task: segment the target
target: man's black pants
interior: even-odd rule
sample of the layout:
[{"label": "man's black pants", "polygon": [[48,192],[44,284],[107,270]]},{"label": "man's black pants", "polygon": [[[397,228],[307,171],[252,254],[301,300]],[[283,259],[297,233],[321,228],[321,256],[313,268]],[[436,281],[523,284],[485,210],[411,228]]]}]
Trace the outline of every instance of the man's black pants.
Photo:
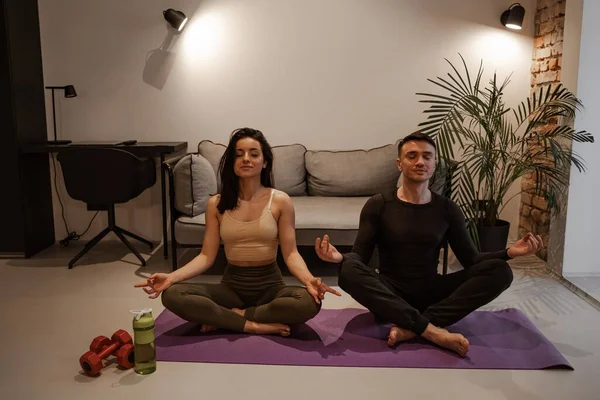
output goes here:
[{"label": "man's black pants", "polygon": [[339,286],[359,303],[368,309],[379,318],[420,335],[424,332],[429,323],[441,328],[446,327],[460,320],[478,308],[489,303],[510,286],[513,278],[512,270],[506,261],[498,259],[488,260],[457,272],[445,275],[437,275],[431,279],[397,282],[393,279],[377,272],[359,261],[352,259],[345,259],[341,266],[339,277]]}]

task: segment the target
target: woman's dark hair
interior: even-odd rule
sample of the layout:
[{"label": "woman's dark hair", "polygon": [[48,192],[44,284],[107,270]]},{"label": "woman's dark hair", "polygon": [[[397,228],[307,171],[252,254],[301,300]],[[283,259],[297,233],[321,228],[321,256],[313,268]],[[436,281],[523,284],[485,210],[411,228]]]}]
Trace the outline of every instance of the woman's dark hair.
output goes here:
[{"label": "woman's dark hair", "polygon": [[273,153],[270,145],[261,131],[247,127],[234,130],[231,135],[229,143],[220,161],[219,167],[219,171],[221,182],[221,192],[219,202],[217,206],[219,213],[223,213],[227,210],[231,210],[237,208],[238,204],[239,190],[239,177],[235,174],[234,167],[236,156],[236,145],[239,139],[248,137],[260,142],[261,149],[266,166],[261,171],[261,175],[260,180],[262,185],[266,187],[273,187],[272,169],[273,167]]}]

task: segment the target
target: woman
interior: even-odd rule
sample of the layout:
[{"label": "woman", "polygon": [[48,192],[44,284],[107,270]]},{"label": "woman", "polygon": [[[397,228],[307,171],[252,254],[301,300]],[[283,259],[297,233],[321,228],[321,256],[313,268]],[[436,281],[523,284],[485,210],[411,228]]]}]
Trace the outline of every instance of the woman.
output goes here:
[{"label": "woman", "polygon": [[[319,312],[325,292],[341,295],[311,274],[296,248],[294,207],[290,197],[285,193],[274,189],[272,183],[273,154],[270,146],[260,131],[244,127],[233,132],[228,146],[220,162],[221,194],[210,198],[206,212],[206,226],[201,253],[182,268],[168,274],[160,273],[153,274],[147,281],[136,285],[155,298],[162,294],[162,301],[165,307],[185,320],[201,323],[203,333],[219,328],[250,333],[290,335],[290,325],[302,323],[312,318]],[[228,264],[220,284],[179,284],[186,280],[203,273],[213,265],[222,240]],[[289,270],[305,287],[285,285],[276,262],[278,241]]]}]

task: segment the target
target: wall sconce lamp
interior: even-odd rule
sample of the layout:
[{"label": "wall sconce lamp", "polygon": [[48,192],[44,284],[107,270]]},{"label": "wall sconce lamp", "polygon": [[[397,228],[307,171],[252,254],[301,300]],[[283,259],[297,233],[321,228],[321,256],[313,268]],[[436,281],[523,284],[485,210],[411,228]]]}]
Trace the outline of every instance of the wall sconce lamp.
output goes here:
[{"label": "wall sconce lamp", "polygon": [[166,21],[175,29],[179,32],[181,32],[188,20],[184,13],[180,11],[172,9],[168,9],[163,11],[163,15]]},{"label": "wall sconce lamp", "polygon": [[54,141],[48,141],[48,144],[57,145],[62,145],[71,143],[71,140],[57,140],[56,124],[55,107],[55,95],[54,93],[56,89],[60,89],[64,90],[64,94],[65,98],[73,98],[77,96],[77,94],[73,85],[69,85],[65,86],[47,86],[44,88],[52,90],[52,103],[53,117],[54,137]]},{"label": "wall sconce lamp", "polygon": [[525,11],[524,7],[521,6],[520,3],[513,3],[507,10],[503,12],[500,19],[502,24],[508,28],[518,30],[520,30],[522,27]]}]

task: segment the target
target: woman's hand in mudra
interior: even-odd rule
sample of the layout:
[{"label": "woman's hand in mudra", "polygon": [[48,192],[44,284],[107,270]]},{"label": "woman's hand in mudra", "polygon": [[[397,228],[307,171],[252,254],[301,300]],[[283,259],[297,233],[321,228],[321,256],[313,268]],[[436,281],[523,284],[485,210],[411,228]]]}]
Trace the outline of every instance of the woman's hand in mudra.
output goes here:
[{"label": "woman's hand in mudra", "polygon": [[141,282],[134,285],[134,287],[141,287],[146,293],[150,295],[149,298],[154,299],[158,297],[161,293],[170,287],[173,283],[173,281],[170,274],[160,273],[153,273],[145,282]]},{"label": "woman's hand in mudra", "polygon": [[339,292],[333,289],[323,282],[321,278],[313,278],[306,287],[308,291],[318,304],[320,304],[322,299],[325,297],[325,293],[329,292],[338,296],[342,296]]}]

